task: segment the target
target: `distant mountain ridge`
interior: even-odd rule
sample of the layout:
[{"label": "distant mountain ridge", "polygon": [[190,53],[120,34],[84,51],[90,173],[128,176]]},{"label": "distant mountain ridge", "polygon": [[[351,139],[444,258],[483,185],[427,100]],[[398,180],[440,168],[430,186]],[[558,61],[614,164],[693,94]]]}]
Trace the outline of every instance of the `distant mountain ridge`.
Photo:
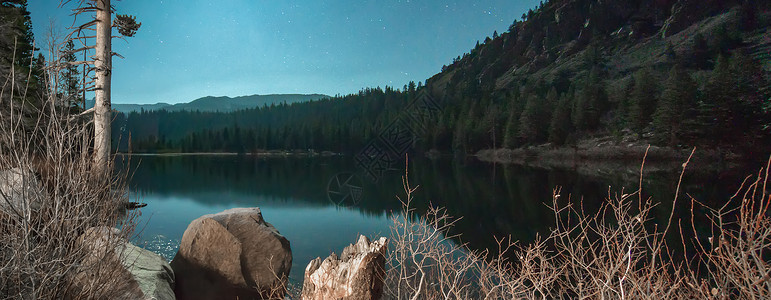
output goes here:
[{"label": "distant mountain ridge", "polygon": [[[320,94],[270,94],[266,95],[252,95],[233,97],[222,96],[218,97],[210,96],[204,97],[185,103],[170,104],[166,103],[146,104],[113,104],[112,109],[125,113],[137,112],[142,110],[149,111],[163,110],[170,111],[191,111],[214,112],[228,112],[259,107],[272,104],[305,102],[327,98],[330,96]],[[93,99],[87,102],[87,107],[90,108],[94,105]]]}]

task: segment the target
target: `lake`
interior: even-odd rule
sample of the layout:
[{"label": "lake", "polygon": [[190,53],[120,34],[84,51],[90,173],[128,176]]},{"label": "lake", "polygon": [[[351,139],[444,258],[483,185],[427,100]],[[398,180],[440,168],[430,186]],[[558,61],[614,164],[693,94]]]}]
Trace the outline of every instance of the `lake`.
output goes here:
[{"label": "lake", "polygon": [[[291,243],[293,264],[289,279],[301,283],[305,266],[316,257],[326,257],[332,252],[340,253],[345,246],[356,241],[359,233],[371,237],[390,236],[390,215],[402,208],[397,196],[404,195],[401,179],[405,167],[392,169],[376,182],[365,176],[350,157],[263,157],[231,155],[135,156],[131,157],[130,168],[134,174],[129,184],[136,197],[131,200],[148,203],[141,211],[136,243],[160,254],[170,260],[176,252],[183,233],[191,221],[205,214],[216,213],[232,207],[260,207],[266,221],[274,225]],[[472,249],[494,248],[496,237],[510,236],[523,242],[532,241],[537,234],[546,235],[555,220],[553,214],[545,204],[551,204],[552,190],[561,185],[564,200],[569,193],[576,199],[583,197],[586,210],[597,209],[607,197],[610,185],[614,194],[624,185],[627,193],[635,190],[639,179],[634,174],[578,173],[571,168],[550,170],[528,166],[485,163],[472,158],[464,160],[443,159],[433,160],[420,158],[409,161],[410,183],[421,186],[414,195],[417,213],[424,212],[429,205],[446,207],[451,215],[460,218],[454,232],[462,234],[459,242],[467,242]],[[686,174],[683,190],[702,202],[714,204],[722,203],[732,195],[745,171],[714,171],[708,174]],[[678,176],[677,172],[652,172],[643,177],[644,196],[652,195],[662,204],[654,210],[654,222],[665,224],[669,213]],[[126,156],[118,156],[120,168],[127,168]],[[687,215],[686,209],[678,208],[675,216]]]}]

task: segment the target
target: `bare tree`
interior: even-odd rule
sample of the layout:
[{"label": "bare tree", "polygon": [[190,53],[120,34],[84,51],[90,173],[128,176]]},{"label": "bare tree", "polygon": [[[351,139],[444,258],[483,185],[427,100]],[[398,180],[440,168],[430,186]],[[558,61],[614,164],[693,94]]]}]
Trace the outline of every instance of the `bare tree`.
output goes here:
[{"label": "bare tree", "polygon": [[[95,105],[93,110],[88,110],[82,114],[93,112],[94,116],[94,171],[99,174],[106,170],[110,154],[111,131],[110,127],[111,117],[111,88],[112,56],[117,54],[112,51],[112,33],[112,28],[116,27],[121,36],[129,37],[133,36],[141,25],[141,23],[137,23],[134,17],[125,15],[116,15],[115,23],[111,22],[113,9],[109,0],[79,0],[78,7],[73,10],[75,18],[85,13],[93,13],[96,17],[74,28],[65,41],[79,40],[84,47],[71,51],[74,52],[94,50],[94,54],[91,61],[74,62],[69,64],[86,64],[93,67],[89,70],[94,72],[92,81],[85,83],[83,89],[95,92]],[[93,45],[89,45],[85,42],[92,37],[95,41]],[[68,0],[63,0],[62,5],[68,3]],[[92,35],[86,34],[91,31],[96,32]],[[87,76],[86,71],[83,76]]]},{"label": "bare tree", "polygon": [[[65,113],[58,105],[63,102],[56,93],[46,93],[53,101],[41,101],[35,115],[24,112],[30,101],[37,102],[35,98],[43,95],[30,95],[32,70],[25,70],[26,78],[19,78],[15,63],[11,65],[7,74],[0,78],[0,99],[20,99],[3,106],[0,115],[0,238],[0,299],[126,299],[133,287],[120,260],[127,252],[121,246],[133,235],[137,211],[125,211],[125,203],[130,196],[127,186],[128,178],[106,170],[106,175],[95,183],[92,174],[93,161],[87,150],[93,139],[93,133],[78,120]],[[44,79],[44,90],[51,91],[54,81]],[[120,233],[106,228],[121,227]]]},{"label": "bare tree", "polygon": [[112,67],[111,28],[111,11],[110,0],[95,0],[96,8],[96,25],[95,60],[94,64],[96,75],[94,118],[95,137],[94,146],[94,165],[98,175],[106,169],[106,165],[109,160],[111,133],[110,125],[111,117],[111,71]]}]

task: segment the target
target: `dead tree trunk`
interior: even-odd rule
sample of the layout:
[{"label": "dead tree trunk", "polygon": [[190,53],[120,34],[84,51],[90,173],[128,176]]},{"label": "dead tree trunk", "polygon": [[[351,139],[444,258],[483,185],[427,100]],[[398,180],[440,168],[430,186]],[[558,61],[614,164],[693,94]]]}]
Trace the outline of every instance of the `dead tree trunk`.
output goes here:
[{"label": "dead tree trunk", "polygon": [[95,0],[96,12],[96,26],[95,71],[96,75],[95,90],[94,125],[95,130],[94,153],[94,163],[95,171],[100,173],[107,169],[110,154],[111,134],[111,76],[112,62],[111,39],[111,11],[110,0]]}]

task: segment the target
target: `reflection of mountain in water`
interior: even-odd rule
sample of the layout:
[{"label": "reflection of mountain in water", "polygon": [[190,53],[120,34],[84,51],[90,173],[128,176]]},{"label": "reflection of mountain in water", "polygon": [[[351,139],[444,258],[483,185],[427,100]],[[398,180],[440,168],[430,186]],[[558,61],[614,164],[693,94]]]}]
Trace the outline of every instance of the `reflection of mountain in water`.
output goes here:
[{"label": "reflection of mountain in water", "polygon": [[[245,204],[254,203],[256,198],[260,198],[260,202],[284,206],[330,206],[326,191],[329,180],[338,173],[354,170],[353,165],[346,165],[341,158],[259,158],[251,156],[134,156],[131,163],[133,172],[132,187],[143,193],[152,193],[162,195],[183,196],[203,204],[225,204],[232,203]],[[369,201],[375,193],[369,193],[365,190],[363,206],[359,208],[364,212],[380,214],[386,209],[380,201]]]},{"label": "reflection of mountain in water", "polygon": [[[470,161],[466,162],[414,159],[410,163],[410,182],[420,187],[415,195],[414,206],[420,215],[430,205],[446,207],[451,215],[462,218],[455,227],[455,233],[463,233],[462,239],[478,249],[495,245],[493,236],[509,236],[524,241],[533,240],[537,232],[544,235],[552,225],[554,216],[545,204],[550,204],[554,186],[562,186],[561,201],[566,202],[570,193],[575,203],[583,197],[583,204],[587,211],[596,211],[608,196],[609,186],[613,187],[610,193],[620,193],[621,186],[627,186],[626,194],[636,190],[637,182],[624,182],[619,178],[595,178],[578,175],[570,170],[548,170],[512,165],[504,166]],[[134,166],[141,160],[141,168],[134,167],[132,187],[143,193],[185,197],[206,205],[225,204],[237,204],[243,206],[320,207],[332,205],[327,197],[327,184],[337,174],[358,170],[346,157],[317,158],[260,158],[248,156],[136,156],[131,159]],[[402,208],[396,195],[403,195],[401,179],[402,171],[397,170],[386,174],[377,184],[360,175],[364,194],[355,209],[369,215],[382,215]],[[697,179],[686,178],[683,190],[701,201],[719,203],[729,197],[734,187],[725,185],[739,180],[732,175],[700,175]],[[662,203],[652,215],[658,223],[666,223],[678,174],[650,174],[644,181],[644,196],[653,195]],[[687,216],[685,209],[678,209],[676,215]]]}]

